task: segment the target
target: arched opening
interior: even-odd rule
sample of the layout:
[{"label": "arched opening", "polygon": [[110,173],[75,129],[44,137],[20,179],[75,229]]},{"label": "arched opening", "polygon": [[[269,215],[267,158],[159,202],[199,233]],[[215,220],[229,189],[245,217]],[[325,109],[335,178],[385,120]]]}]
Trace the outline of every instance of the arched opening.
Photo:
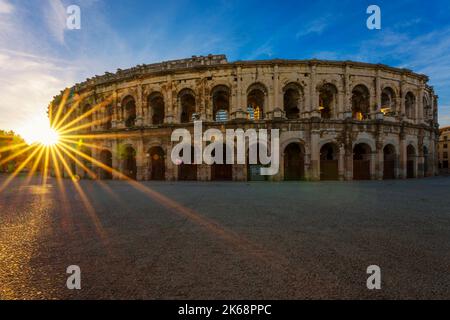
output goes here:
[{"label": "arched opening", "polygon": [[147,154],[149,163],[149,168],[148,166],[149,174],[149,179],[152,180],[165,180],[165,156],[164,151],[161,147],[157,146],[158,147],[154,147],[150,148]]},{"label": "arched opening", "polygon": [[413,178],[415,178],[415,173],[416,155],[416,151],[413,145],[408,145],[407,150],[407,177],[408,179]]},{"label": "arched opening", "polygon": [[300,115],[300,110],[301,100],[302,94],[301,87],[294,83],[288,85],[284,88],[283,105],[285,114],[288,119],[298,119]]},{"label": "arched opening", "polygon": [[181,123],[186,123],[193,122],[193,117],[196,111],[196,102],[195,95],[193,91],[189,89],[183,89],[179,94],[179,100],[181,109],[181,113],[180,118]]},{"label": "arched opening", "polygon": [[371,178],[370,168],[371,162],[371,147],[366,144],[363,143],[355,145],[353,152],[353,180],[370,180]]},{"label": "arched opening", "polygon": [[83,122],[83,126],[87,126],[82,129],[87,132],[91,132],[92,130],[92,122],[93,118],[91,110],[92,108],[93,107],[89,104],[87,104],[83,107],[82,112],[83,113],[82,116],[84,117]]},{"label": "arched opening", "polygon": [[149,96],[148,101],[151,123],[153,125],[159,125],[164,123],[165,114],[165,110],[164,99],[161,93],[157,92],[159,93],[154,93]]},{"label": "arched opening", "polygon": [[[225,144],[224,143],[222,147],[223,149],[223,164],[219,164],[215,163],[211,166],[211,176],[212,180],[217,181],[230,181],[233,179],[232,172],[232,165],[230,164],[226,164],[226,158],[227,148]],[[213,155],[215,155],[214,152]]]},{"label": "arched opening", "polygon": [[294,181],[303,180],[305,176],[304,173],[304,153],[301,145],[297,143],[291,143],[285,148],[284,153],[284,180],[289,181]]},{"label": "arched opening", "polygon": [[128,146],[124,149],[123,156],[123,174],[130,178],[135,180],[137,176],[137,175],[136,152],[134,148],[130,146]]},{"label": "arched opening", "polygon": [[124,111],[124,115],[125,125],[128,128],[134,127],[135,125],[137,115],[136,110],[136,106],[135,99],[131,96],[126,96],[122,101],[122,107]]},{"label": "arched opening", "polygon": [[424,177],[428,177],[429,175],[429,154],[428,149],[425,145],[423,148],[423,156],[424,160],[423,169]]},{"label": "arched opening", "polygon": [[[191,164],[181,163],[178,168],[178,180],[185,181],[193,181],[197,180],[197,166],[194,162],[194,147],[191,147]],[[181,156],[183,156],[183,149],[180,153]]]},{"label": "arched opening", "polygon": [[381,101],[381,110],[385,116],[395,116],[396,110],[396,99],[394,90],[390,87],[386,87],[382,90]]},{"label": "arched opening", "polygon": [[383,160],[383,179],[386,180],[391,179],[395,179],[396,157],[397,159],[397,157],[394,145],[389,144],[384,147],[383,152],[384,159]]},{"label": "arched opening", "polygon": [[338,149],[336,145],[332,143],[328,143],[321,147],[320,156],[320,180],[339,180],[338,168],[339,164],[338,155]]},{"label": "arched opening", "polygon": [[229,120],[230,96],[230,91],[228,87],[223,85],[215,87],[212,91],[213,115],[213,119],[218,122],[224,122]]},{"label": "arched opening", "polygon": [[[100,154],[100,159],[101,163],[109,168],[112,168],[112,154],[110,151],[106,150],[102,150]],[[108,180],[112,179],[112,172],[103,168],[100,167],[100,178],[104,180]]]},{"label": "arched opening", "polygon": [[405,114],[408,119],[414,119],[415,117],[415,101],[416,99],[413,93],[412,92],[408,92],[405,97]]},{"label": "arched opening", "polygon": [[333,113],[335,109],[337,98],[337,89],[333,84],[327,83],[322,86],[319,90],[319,109],[321,116],[322,119],[330,119],[333,117]]},{"label": "arched opening", "polygon": [[363,85],[356,85],[352,91],[352,114],[354,119],[359,120],[365,120],[369,118],[370,110],[370,93],[367,87]]},{"label": "arched opening", "polygon": [[247,99],[247,104],[248,118],[251,120],[260,120],[264,119],[265,114],[265,102],[266,90],[264,86],[260,84],[255,84],[250,87],[248,92]]}]

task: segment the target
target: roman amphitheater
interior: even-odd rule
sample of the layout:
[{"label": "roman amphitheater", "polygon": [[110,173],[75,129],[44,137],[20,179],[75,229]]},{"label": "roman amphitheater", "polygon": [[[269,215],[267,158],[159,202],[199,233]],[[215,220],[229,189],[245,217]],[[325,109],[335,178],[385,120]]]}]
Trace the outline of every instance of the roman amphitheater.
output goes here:
[{"label": "roman amphitheater", "polygon": [[[417,178],[437,174],[438,163],[437,154],[438,131],[437,114],[437,96],[428,84],[428,77],[411,71],[382,65],[345,61],[291,60],[244,61],[228,62],[225,55],[210,55],[146,65],[93,77],[71,88],[67,101],[62,93],[52,101],[49,112],[54,115],[60,104],[64,113],[71,113],[65,122],[69,123],[83,114],[82,124],[72,135],[78,135],[73,147],[117,171],[110,173],[88,158],[77,155],[78,163],[73,158],[65,157],[74,173],[82,178],[119,179],[121,173],[135,180],[232,180],[236,181],[257,180],[370,180]],[[217,164],[211,165],[175,164],[170,160],[171,149],[178,142],[171,142],[171,134],[175,128],[193,129],[193,122],[197,119],[203,121],[203,131],[215,127],[223,132],[227,129],[280,129],[280,169],[278,175],[267,177],[259,175],[259,165],[237,165]]]}]

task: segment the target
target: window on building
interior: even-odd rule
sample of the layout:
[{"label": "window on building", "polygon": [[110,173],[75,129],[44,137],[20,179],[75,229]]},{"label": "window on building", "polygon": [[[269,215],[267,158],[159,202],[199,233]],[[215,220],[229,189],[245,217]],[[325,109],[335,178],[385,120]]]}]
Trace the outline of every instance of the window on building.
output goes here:
[{"label": "window on building", "polygon": [[448,159],[448,152],[444,152],[443,154],[443,158],[446,159]]}]

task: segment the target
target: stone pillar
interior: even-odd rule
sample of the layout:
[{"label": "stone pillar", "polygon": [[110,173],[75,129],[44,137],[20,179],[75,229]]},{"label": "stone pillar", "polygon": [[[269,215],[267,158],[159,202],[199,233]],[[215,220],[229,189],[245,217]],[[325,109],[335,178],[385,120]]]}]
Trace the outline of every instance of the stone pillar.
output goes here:
[{"label": "stone pillar", "polygon": [[272,106],[268,108],[269,110],[267,111],[272,111],[276,109],[281,107],[279,104],[279,95],[280,97],[279,90],[279,70],[278,65],[276,65],[274,66],[273,77],[274,77],[273,82],[273,102]]},{"label": "stone pillar", "polygon": [[144,178],[145,172],[144,172],[146,160],[144,148],[144,144],[142,138],[140,138],[137,142],[136,158],[137,172],[136,176],[136,180],[140,181],[144,180]]},{"label": "stone pillar", "polygon": [[373,156],[375,163],[375,176],[374,178],[378,180],[383,180],[384,172],[384,155],[383,144],[381,141],[377,141],[376,146],[376,151],[374,157]]},{"label": "stone pillar", "polygon": [[116,180],[120,179],[118,172],[122,172],[121,161],[119,152],[118,148],[118,144],[117,140],[113,140],[112,143],[112,151],[111,149],[112,157],[112,161],[113,175],[112,175],[114,180]]},{"label": "stone pillar", "polygon": [[142,86],[139,84],[138,84],[136,92],[136,118],[135,125],[138,126],[142,126],[143,124],[143,115],[142,96]]},{"label": "stone pillar", "polygon": [[373,150],[370,155],[370,176],[371,180],[375,180],[379,179],[379,164],[378,157],[379,153],[377,150]]},{"label": "stone pillar", "polygon": [[174,110],[174,101],[175,101],[173,96],[174,86],[173,84],[171,75],[168,75],[166,81],[167,81],[167,85],[165,91],[165,118],[164,122],[169,124],[174,123],[175,119]]},{"label": "stone pillar", "polygon": [[245,167],[246,169],[246,165],[242,165],[236,164],[232,166],[233,181],[246,181],[247,179],[245,172],[246,172]]},{"label": "stone pillar", "polygon": [[112,117],[111,124],[112,128],[116,128],[118,124],[118,108],[117,103],[118,105],[117,96],[117,92],[118,91],[114,90],[112,98],[112,106],[111,104],[112,112]]},{"label": "stone pillar", "polygon": [[166,168],[165,172],[166,180],[170,181],[174,181],[178,179],[178,166],[172,162],[171,158],[172,146],[172,142],[168,142],[167,148],[166,149],[166,153],[165,162]]},{"label": "stone pillar", "polygon": [[[143,126],[147,126],[152,124],[151,117],[152,119],[152,114],[153,110],[150,110],[150,107],[147,94],[148,93],[144,92],[142,98],[141,105],[142,103],[142,119],[143,117],[142,124]],[[165,100],[163,96],[164,102],[165,104],[166,102],[166,98]]]},{"label": "stone pillar", "polygon": [[419,90],[419,94],[418,101],[416,101],[416,123],[419,124],[423,123],[424,121],[424,108],[423,101],[425,93],[425,89],[423,85],[422,85]]},{"label": "stone pillar", "polygon": [[312,181],[319,181],[320,179],[320,148],[319,144],[320,140],[320,132],[318,131],[312,131],[311,134],[311,153],[310,168],[310,172],[309,176]]},{"label": "stone pillar", "polygon": [[[199,86],[196,91],[197,96],[196,99],[196,113],[200,114],[200,118],[203,122],[207,120],[207,111],[206,104],[207,106],[206,100],[208,97],[205,84],[206,78],[203,78],[200,83]],[[209,101],[208,104],[209,106]]]},{"label": "stone pillar", "polygon": [[[400,90],[400,119],[404,119],[406,117],[405,106],[405,88],[404,90],[405,81],[403,80],[401,81]],[[402,77],[403,79],[403,76]]]},{"label": "stone pillar", "polygon": [[339,119],[344,119],[345,109],[345,93],[343,92],[338,92],[338,96],[337,109],[336,111],[332,111],[336,114],[334,116]]},{"label": "stone pillar", "polygon": [[377,70],[377,74],[375,83],[376,97],[376,108],[375,112],[377,113],[381,112],[382,102],[382,97],[381,99],[382,94],[381,87],[380,72],[381,71]]},{"label": "stone pillar", "polygon": [[315,65],[311,65],[310,68],[310,95],[311,99],[309,107],[306,111],[310,114],[314,111],[316,111],[318,107],[318,100],[316,86],[316,70],[317,66]]},{"label": "stone pillar", "polygon": [[345,69],[344,82],[344,96],[343,113],[343,117],[345,120],[345,114],[349,112],[351,113],[352,112],[351,107],[351,98],[350,79],[350,66],[346,65]]},{"label": "stone pillar", "polygon": [[[342,167],[343,173],[343,179],[348,181],[353,180],[353,148],[351,140],[350,142],[345,145],[344,150],[340,152],[340,156],[342,157],[342,166],[341,163],[341,158],[340,159],[340,163],[339,167],[343,166]],[[341,180],[341,171],[339,175],[339,176]]]},{"label": "stone pillar", "polygon": [[242,99],[243,90],[242,86],[242,82],[241,77],[242,77],[241,72],[241,67],[238,67],[237,70],[236,75],[237,79],[236,84],[237,82],[236,89],[236,104],[235,109],[231,112],[235,112],[239,109],[242,109],[243,111],[247,111],[247,108],[245,100]]},{"label": "stone pillar", "polygon": [[419,178],[423,178],[425,175],[424,168],[425,170],[425,161],[423,149],[423,136],[419,136],[418,146],[417,155],[418,155],[417,160],[417,171],[416,176]]},{"label": "stone pillar", "polygon": [[407,167],[407,148],[405,139],[404,134],[401,134],[400,138],[399,149],[399,159],[398,164],[399,162],[398,178],[402,179],[406,179]]}]

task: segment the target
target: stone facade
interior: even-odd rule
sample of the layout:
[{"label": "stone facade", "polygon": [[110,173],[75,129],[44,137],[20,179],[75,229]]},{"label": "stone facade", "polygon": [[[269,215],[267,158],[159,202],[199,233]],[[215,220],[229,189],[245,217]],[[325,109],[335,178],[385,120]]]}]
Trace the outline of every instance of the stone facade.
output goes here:
[{"label": "stone facade", "polygon": [[449,160],[449,155],[450,147],[449,149],[450,141],[450,127],[440,128],[440,133],[438,147],[439,168],[441,173],[447,174],[450,173]]},{"label": "stone facade", "polygon": [[[426,77],[408,70],[379,65],[344,61],[290,60],[248,61],[228,62],[224,55],[210,55],[135,67],[94,77],[69,89],[67,100],[63,93],[51,102],[50,113],[55,120],[59,105],[63,108],[64,120],[74,140],[82,139],[77,148],[102,163],[138,180],[164,179],[169,180],[259,180],[252,167],[245,165],[222,166],[218,165],[175,166],[169,157],[174,143],[169,140],[175,127],[193,130],[193,119],[202,119],[204,129],[217,128],[224,132],[228,129],[280,128],[280,172],[268,180],[337,180],[399,178],[431,176],[438,173],[437,145],[439,134],[437,120],[438,100]],[[78,161],[67,157],[73,171],[81,177],[118,178],[117,173],[109,174],[97,163],[77,154]]]}]

